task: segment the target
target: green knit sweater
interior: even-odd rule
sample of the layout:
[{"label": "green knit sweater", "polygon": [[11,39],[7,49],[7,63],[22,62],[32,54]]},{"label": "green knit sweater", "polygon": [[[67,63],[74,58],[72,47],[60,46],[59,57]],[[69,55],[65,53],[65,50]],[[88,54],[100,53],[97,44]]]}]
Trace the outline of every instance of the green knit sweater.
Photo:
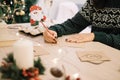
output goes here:
[{"label": "green knit sweater", "polygon": [[118,0],[108,0],[110,1],[106,3],[105,8],[101,9],[97,9],[94,7],[93,6],[92,2],[89,0],[88,0],[81,9],[73,18],[69,19],[63,23],[61,24],[57,24],[53,26],[52,25],[49,29],[56,31],[58,35],[58,37],[64,35],[70,34],[77,33],[81,31],[85,28],[90,25],[92,25],[92,31],[95,35],[94,41],[98,41],[100,42],[108,45],[115,48],[120,49],[120,1]]}]

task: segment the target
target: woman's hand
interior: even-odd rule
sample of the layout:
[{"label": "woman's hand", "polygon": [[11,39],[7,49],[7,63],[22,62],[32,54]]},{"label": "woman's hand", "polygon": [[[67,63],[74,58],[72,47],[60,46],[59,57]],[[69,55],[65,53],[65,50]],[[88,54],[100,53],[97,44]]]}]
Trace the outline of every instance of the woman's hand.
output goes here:
[{"label": "woman's hand", "polygon": [[77,34],[70,37],[65,40],[68,42],[72,42],[76,43],[87,42],[95,40],[94,39],[94,33],[79,33],[81,34]]},{"label": "woman's hand", "polygon": [[43,33],[44,40],[49,43],[57,43],[56,37],[57,39],[57,33],[55,31],[49,30],[45,30]]}]

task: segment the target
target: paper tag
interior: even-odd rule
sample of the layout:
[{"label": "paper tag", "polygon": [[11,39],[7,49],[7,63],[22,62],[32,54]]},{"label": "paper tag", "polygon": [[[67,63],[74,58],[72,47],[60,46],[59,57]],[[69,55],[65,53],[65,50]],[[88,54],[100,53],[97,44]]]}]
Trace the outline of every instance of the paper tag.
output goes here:
[{"label": "paper tag", "polygon": [[103,63],[105,61],[110,61],[110,58],[105,55],[102,51],[77,51],[77,54],[81,61],[85,62],[89,62],[97,64]]}]

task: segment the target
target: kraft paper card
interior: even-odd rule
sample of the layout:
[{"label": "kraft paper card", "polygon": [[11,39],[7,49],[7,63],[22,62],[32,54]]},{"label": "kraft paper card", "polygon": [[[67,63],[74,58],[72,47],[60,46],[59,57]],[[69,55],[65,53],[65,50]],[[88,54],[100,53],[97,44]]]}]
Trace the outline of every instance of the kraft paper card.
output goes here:
[{"label": "kraft paper card", "polygon": [[49,52],[41,46],[34,46],[34,55],[37,56],[45,55],[49,54]]},{"label": "kraft paper card", "polygon": [[95,64],[99,64],[105,62],[106,61],[110,61],[110,58],[105,55],[102,51],[77,51],[77,54],[80,60],[84,62],[90,62]]}]

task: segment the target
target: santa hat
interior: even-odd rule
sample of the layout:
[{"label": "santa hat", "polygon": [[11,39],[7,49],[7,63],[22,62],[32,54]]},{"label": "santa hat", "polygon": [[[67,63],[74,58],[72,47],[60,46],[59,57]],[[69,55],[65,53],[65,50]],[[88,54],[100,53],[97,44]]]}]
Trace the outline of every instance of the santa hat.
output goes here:
[{"label": "santa hat", "polygon": [[36,5],[34,5],[30,7],[30,12],[34,11],[35,10],[42,10],[42,8]]}]

